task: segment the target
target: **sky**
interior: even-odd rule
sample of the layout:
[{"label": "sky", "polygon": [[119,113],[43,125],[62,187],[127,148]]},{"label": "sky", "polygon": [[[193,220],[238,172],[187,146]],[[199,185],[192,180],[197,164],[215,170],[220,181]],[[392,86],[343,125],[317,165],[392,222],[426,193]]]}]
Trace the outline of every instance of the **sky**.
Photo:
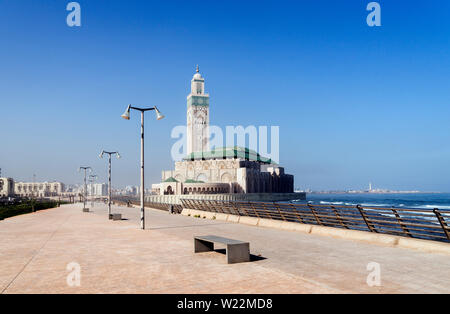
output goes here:
[{"label": "sky", "polygon": [[186,123],[186,101],[195,67],[198,63],[210,96],[210,122],[215,125],[280,126],[280,164],[295,177],[295,186],[302,189],[325,190],[364,189],[371,182],[375,188],[450,192],[450,1],[378,1],[381,7],[381,27],[369,27],[366,22],[368,0],[330,1],[266,1],[240,0],[194,1],[80,0],[82,27],[69,27],[66,23],[68,0],[0,0],[0,93],[1,125],[0,166],[3,176],[13,177],[16,181],[29,180],[58,180],[68,184],[82,183],[83,176],[77,170],[79,166],[91,165],[102,182],[106,182],[107,160],[97,158],[102,149],[120,151],[122,159],[113,161],[113,186],[139,185],[140,123],[138,114],[133,111],[130,122],[120,118],[127,105],[158,106],[167,118],[158,122],[146,113],[146,186],[160,181],[161,171],[174,168],[170,150],[176,139],[171,138],[171,128]]}]

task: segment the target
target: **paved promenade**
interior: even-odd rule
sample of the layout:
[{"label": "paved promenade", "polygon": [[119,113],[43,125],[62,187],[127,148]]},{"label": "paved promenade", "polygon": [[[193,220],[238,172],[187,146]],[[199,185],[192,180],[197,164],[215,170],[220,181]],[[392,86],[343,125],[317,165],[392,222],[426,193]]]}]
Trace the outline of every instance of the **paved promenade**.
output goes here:
[{"label": "paved promenade", "polygon": [[[299,233],[168,214],[157,210],[147,210],[147,230],[139,230],[139,209],[119,207],[113,211],[123,213],[125,220],[114,222],[107,219],[105,206],[96,203],[92,213],[81,213],[82,205],[76,204],[11,218],[0,222],[0,293],[7,293],[450,293],[450,257],[445,255],[432,254],[398,248],[391,248],[344,240]],[[213,252],[193,254],[193,236],[212,234],[249,241],[254,261],[247,263],[227,265],[223,254]],[[365,281],[370,272],[366,268],[371,261],[381,265],[381,286],[369,287]],[[79,287],[67,285],[67,276],[72,272],[66,268],[69,263],[76,263],[80,265],[81,282]]]}]

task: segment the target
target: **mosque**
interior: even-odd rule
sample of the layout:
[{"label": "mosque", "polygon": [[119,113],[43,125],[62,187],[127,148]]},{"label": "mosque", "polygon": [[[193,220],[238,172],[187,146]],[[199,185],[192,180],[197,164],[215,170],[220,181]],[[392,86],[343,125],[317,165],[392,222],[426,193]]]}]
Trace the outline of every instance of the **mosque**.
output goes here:
[{"label": "mosque", "polygon": [[209,94],[205,93],[205,81],[198,68],[191,81],[191,92],[187,97],[187,156],[181,161],[175,163],[175,170],[162,171],[162,183],[153,186],[153,193],[159,195],[186,195],[213,194],[290,193],[294,193],[294,176],[285,173],[284,168],[276,164],[271,160],[250,149],[242,147],[226,147],[209,150],[209,128],[210,116],[209,112],[210,100]]}]

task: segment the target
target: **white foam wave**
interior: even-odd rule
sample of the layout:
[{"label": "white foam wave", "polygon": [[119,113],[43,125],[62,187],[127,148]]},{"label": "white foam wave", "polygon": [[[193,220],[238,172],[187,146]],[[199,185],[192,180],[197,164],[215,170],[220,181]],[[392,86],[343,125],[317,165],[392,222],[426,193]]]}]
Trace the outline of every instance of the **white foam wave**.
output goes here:
[{"label": "white foam wave", "polygon": [[320,204],[327,205],[342,205],[345,203],[343,202],[334,202],[320,201]]},{"label": "white foam wave", "polygon": [[450,209],[450,205],[433,205],[429,204],[431,205],[425,205],[417,206],[417,208],[433,209],[437,208],[438,209]]},{"label": "white foam wave", "polygon": [[361,206],[376,207],[388,207],[393,205],[383,204],[378,204],[368,203],[365,203],[361,204]]}]

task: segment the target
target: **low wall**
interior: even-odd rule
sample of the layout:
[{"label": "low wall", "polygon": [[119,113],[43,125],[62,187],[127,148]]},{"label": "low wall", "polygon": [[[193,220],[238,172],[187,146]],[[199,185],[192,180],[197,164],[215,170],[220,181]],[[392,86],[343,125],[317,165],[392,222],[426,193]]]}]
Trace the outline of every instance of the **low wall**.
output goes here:
[{"label": "low wall", "polygon": [[302,200],[306,199],[306,193],[249,193],[247,194],[197,194],[175,195],[151,195],[145,197],[145,202],[156,203],[172,204],[177,205],[181,205],[181,199],[204,200],[227,201],[257,201],[274,202],[279,201]]},{"label": "low wall", "polygon": [[446,243],[432,241],[428,240],[416,239],[390,235],[369,232],[312,225],[262,218],[244,216],[240,216],[228,214],[211,212],[184,208],[181,215],[188,216],[197,217],[244,224],[248,225],[289,231],[293,231],[316,235],[363,242],[373,244],[407,249],[411,249],[431,253],[436,253],[450,255],[450,244]]}]

